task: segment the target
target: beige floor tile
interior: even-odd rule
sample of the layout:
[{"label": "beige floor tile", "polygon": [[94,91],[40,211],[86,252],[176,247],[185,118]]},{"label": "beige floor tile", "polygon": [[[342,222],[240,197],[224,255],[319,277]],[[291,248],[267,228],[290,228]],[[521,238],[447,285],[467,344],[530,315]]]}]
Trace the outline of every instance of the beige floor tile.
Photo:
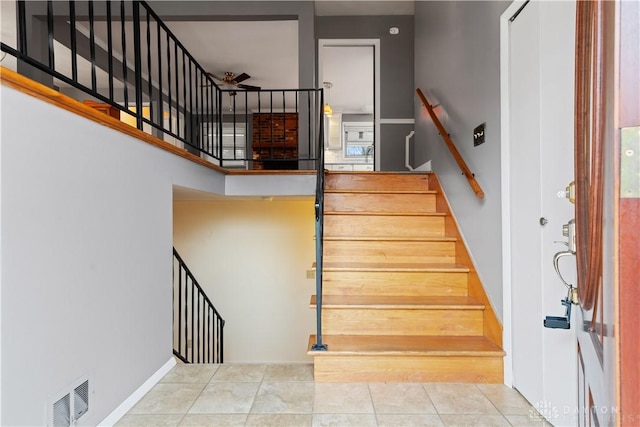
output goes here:
[{"label": "beige floor tile", "polygon": [[431,414],[436,414],[435,408],[421,384],[407,383],[370,383],[369,386],[374,406],[376,413],[393,413],[408,414],[412,413]]},{"label": "beige floor tile", "polygon": [[505,416],[512,426],[517,427],[552,427],[544,418],[540,416],[530,415],[505,415]]},{"label": "beige floor tile", "polygon": [[441,419],[443,420],[445,426],[466,427],[510,427],[509,422],[501,415],[441,415]]},{"label": "beige floor tile", "polygon": [[247,414],[186,414],[179,425],[181,427],[237,427],[244,426],[247,418]]},{"label": "beige floor tile", "polygon": [[189,411],[190,414],[212,414],[216,413],[221,414],[248,413],[252,405],[260,384],[257,382],[211,382],[204,390],[195,402]]},{"label": "beige floor tile", "polygon": [[311,414],[250,414],[245,425],[247,426],[266,427],[302,427],[311,426]]},{"label": "beige floor tile", "polygon": [[255,364],[257,365],[249,364],[222,364],[217,370],[210,381],[215,382],[223,381],[238,382],[258,382],[262,381],[266,367],[265,365]]},{"label": "beige floor tile", "polygon": [[503,415],[526,415],[530,414],[532,410],[535,410],[529,403],[518,391],[501,384],[479,384],[478,387],[485,395],[498,409]]},{"label": "beige floor tile", "polygon": [[485,414],[490,415],[499,413],[495,407],[474,384],[434,383],[425,383],[423,385],[429,396],[439,414]]},{"label": "beige floor tile", "polygon": [[314,390],[314,382],[263,382],[259,390],[251,409],[251,413],[285,413],[308,414],[312,413]]},{"label": "beige floor tile", "polygon": [[267,365],[264,376],[264,381],[280,382],[285,381],[313,381],[313,364],[283,364],[281,365]]},{"label": "beige floor tile", "polygon": [[162,378],[161,382],[166,383],[208,383],[220,365],[210,364],[181,364],[173,367],[171,371]]},{"label": "beige floor tile", "polygon": [[369,390],[367,383],[315,383],[315,391],[313,413],[336,413],[343,414],[372,413],[374,412]]},{"label": "beige floor tile", "polygon": [[183,416],[182,414],[176,415],[143,415],[127,414],[118,421],[115,425],[117,427],[175,427],[179,425],[179,423]]},{"label": "beige floor tile", "polygon": [[185,414],[190,407],[204,388],[206,384],[172,383],[157,383],[129,412],[129,414]]},{"label": "beige floor tile", "polygon": [[439,416],[430,414],[377,414],[377,423],[379,427],[440,427],[444,426]]},{"label": "beige floor tile", "polygon": [[375,416],[372,414],[313,414],[312,423],[312,427],[345,427],[349,426],[366,427],[376,427],[377,425]]}]

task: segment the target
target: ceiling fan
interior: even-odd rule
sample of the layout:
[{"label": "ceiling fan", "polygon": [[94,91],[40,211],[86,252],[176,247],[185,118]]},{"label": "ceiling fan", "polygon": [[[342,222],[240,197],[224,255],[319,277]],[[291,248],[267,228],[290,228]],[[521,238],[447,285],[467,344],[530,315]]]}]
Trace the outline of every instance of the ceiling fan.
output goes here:
[{"label": "ceiling fan", "polygon": [[[261,87],[244,84],[241,83],[251,78],[251,76],[246,73],[242,73],[236,76],[233,72],[228,71],[224,73],[224,77],[219,77],[212,73],[206,73],[215,80],[220,82],[223,89],[232,89],[236,88],[240,89],[257,91],[261,89]],[[237,93],[235,91],[230,93],[230,95],[234,95]]]}]

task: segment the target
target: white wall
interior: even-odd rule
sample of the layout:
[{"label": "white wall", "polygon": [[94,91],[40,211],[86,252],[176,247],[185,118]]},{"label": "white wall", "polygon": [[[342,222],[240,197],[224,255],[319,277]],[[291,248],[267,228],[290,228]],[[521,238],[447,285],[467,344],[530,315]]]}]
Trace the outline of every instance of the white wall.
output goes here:
[{"label": "white wall", "polygon": [[2,366],[2,425],[46,425],[47,400],[79,377],[90,374],[95,392],[91,397],[91,411],[81,423],[95,426],[172,357],[171,320],[172,248],[172,184],[217,193],[224,193],[224,178],[213,171],[4,86],[1,90],[1,196]]},{"label": "white wall", "polygon": [[313,199],[294,200],[274,198],[273,202],[260,199],[226,201],[178,201],[174,203],[174,245],[225,320],[225,362],[311,362],[306,353],[306,347],[309,335],[315,332],[315,312],[309,308],[309,300],[315,289],[315,280],[306,279],[306,272],[315,260]]},{"label": "white wall", "polygon": [[[422,89],[432,103],[440,102],[441,108],[437,111],[461,154],[475,175],[485,194],[484,200],[477,199],[431,121],[416,98],[415,165],[431,159],[433,169],[439,176],[475,262],[485,288],[498,316],[502,317],[502,293],[500,167],[500,94],[499,17],[510,3],[504,2],[484,1],[426,2],[420,1],[416,3],[415,28],[415,86]],[[474,148],[472,138],[473,128],[486,121],[486,143]]]}]

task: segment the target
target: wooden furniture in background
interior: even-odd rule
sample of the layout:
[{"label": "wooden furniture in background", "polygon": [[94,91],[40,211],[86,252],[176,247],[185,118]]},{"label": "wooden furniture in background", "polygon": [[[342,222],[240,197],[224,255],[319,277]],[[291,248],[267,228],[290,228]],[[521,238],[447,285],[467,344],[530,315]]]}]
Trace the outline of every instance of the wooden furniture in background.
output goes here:
[{"label": "wooden furniture in background", "polygon": [[298,113],[253,113],[253,132],[252,139],[253,161],[253,169],[298,169],[298,164],[297,160],[298,154]]},{"label": "wooden furniture in background", "polygon": [[120,118],[120,110],[108,104],[104,103],[100,103],[88,100],[84,100],[82,103],[88,106],[106,114],[119,120]]}]

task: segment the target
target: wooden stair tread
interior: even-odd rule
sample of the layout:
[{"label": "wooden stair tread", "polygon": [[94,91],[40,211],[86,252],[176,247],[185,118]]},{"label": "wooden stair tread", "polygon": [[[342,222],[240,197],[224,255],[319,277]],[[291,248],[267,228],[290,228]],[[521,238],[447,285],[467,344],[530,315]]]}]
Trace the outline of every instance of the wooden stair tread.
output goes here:
[{"label": "wooden stair tread", "polygon": [[[463,272],[469,272],[469,268],[465,265],[449,263],[383,263],[349,262],[324,262],[323,267],[323,271],[365,271],[388,272]],[[316,265],[314,261],[311,268],[315,269]]]},{"label": "wooden stair tread", "polygon": [[458,240],[454,237],[432,237],[428,236],[422,237],[394,237],[396,236],[389,237],[367,236],[330,236],[324,235],[324,241],[376,241],[399,242],[455,242]]},{"label": "wooden stair tread", "polygon": [[[322,309],[353,309],[357,308],[372,309],[394,309],[417,310],[483,310],[485,306],[469,296],[401,296],[355,295],[323,295]],[[316,303],[316,295],[311,295],[310,307],[315,309]]]},{"label": "wooden stair tread", "polygon": [[326,210],[323,215],[342,215],[365,216],[392,216],[396,217],[407,216],[439,216],[444,217],[448,215],[446,213],[434,212],[395,212],[373,211],[351,211]]},{"label": "wooden stair tread", "polygon": [[504,356],[505,352],[486,338],[481,336],[402,336],[338,335],[323,335],[323,341],[328,347],[327,351],[317,351],[311,350],[311,346],[316,342],[316,335],[311,335],[309,339],[308,355],[336,356],[355,355],[392,355],[415,356],[477,356],[500,357]]},{"label": "wooden stair tread", "polygon": [[324,214],[325,216],[330,215],[338,215],[361,216],[388,216],[392,217],[405,216],[412,216],[435,217],[444,217],[448,215],[446,213],[438,212],[386,212],[354,211],[325,211]]},{"label": "wooden stair tread", "polygon": [[425,189],[426,190],[385,190],[347,189],[326,189],[325,193],[334,193],[357,194],[422,194],[433,195],[437,194],[437,191]]}]

